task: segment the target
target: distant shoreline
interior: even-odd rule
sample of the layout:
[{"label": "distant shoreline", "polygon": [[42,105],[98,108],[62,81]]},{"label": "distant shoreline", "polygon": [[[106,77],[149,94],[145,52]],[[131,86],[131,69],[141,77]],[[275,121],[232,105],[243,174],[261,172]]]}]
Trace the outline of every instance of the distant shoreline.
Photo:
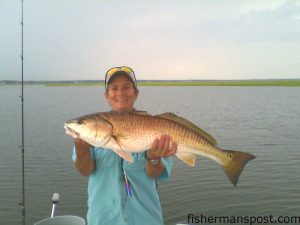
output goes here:
[{"label": "distant shoreline", "polygon": [[[205,80],[187,81],[189,80],[177,81],[138,81],[138,86],[300,86],[300,79],[281,79],[279,80]],[[77,86],[104,86],[104,81],[45,81],[27,81],[23,83],[26,85],[30,84],[31,85],[44,85],[48,87],[54,87]],[[0,81],[0,85],[19,85],[22,83],[18,81]]]}]

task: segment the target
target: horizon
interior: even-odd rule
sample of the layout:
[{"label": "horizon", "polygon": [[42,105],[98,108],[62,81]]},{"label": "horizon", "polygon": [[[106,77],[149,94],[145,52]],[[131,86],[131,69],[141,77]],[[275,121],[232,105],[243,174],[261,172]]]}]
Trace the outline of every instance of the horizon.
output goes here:
[{"label": "horizon", "polygon": [[[180,79],[182,80],[176,79],[167,79],[169,80],[161,79],[137,79],[137,82],[183,82],[181,81],[190,82],[202,82],[210,81],[212,82],[217,81],[215,82],[222,81],[269,81],[283,81],[288,80],[286,81],[293,80],[300,80],[300,78],[290,78],[292,79],[286,78],[278,78],[274,79],[270,78],[270,79],[223,79]],[[80,80],[23,80],[24,83],[25,82],[48,82],[52,83],[57,82],[88,82],[103,83],[106,81],[104,80],[97,80],[84,79]],[[0,80],[0,84],[2,82],[18,82],[18,83],[22,82],[22,80]]]}]

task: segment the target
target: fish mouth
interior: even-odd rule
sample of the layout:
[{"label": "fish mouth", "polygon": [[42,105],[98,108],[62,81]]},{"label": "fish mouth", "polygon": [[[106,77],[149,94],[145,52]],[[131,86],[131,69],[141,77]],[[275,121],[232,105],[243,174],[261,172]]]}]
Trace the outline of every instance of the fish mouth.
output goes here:
[{"label": "fish mouth", "polygon": [[67,134],[73,137],[73,138],[77,138],[81,135],[80,134],[71,128],[66,125],[64,125],[65,130],[66,134]]}]

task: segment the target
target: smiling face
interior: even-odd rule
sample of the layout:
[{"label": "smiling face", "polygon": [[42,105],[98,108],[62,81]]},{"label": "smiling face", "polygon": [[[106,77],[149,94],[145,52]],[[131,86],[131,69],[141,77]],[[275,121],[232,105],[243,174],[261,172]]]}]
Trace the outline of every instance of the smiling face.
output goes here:
[{"label": "smiling face", "polygon": [[120,75],[116,77],[108,84],[108,86],[107,90],[105,94],[105,95],[108,102],[111,106],[113,111],[132,111],[134,107],[134,103],[138,96],[139,91],[135,88],[134,87],[132,82],[129,77],[128,77],[124,75]]}]

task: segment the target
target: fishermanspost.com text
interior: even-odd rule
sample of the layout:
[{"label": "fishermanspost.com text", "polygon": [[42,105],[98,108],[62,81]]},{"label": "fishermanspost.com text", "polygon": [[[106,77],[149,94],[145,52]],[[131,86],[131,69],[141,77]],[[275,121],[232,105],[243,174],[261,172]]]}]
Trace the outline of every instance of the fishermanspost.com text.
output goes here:
[{"label": "fishermanspost.com text", "polygon": [[238,224],[240,225],[245,224],[249,225],[260,224],[299,224],[300,222],[300,216],[274,216],[270,214],[269,215],[259,216],[230,216],[226,215],[218,216],[210,216],[201,214],[199,215],[195,215],[191,213],[187,215],[187,223],[190,224]]}]

